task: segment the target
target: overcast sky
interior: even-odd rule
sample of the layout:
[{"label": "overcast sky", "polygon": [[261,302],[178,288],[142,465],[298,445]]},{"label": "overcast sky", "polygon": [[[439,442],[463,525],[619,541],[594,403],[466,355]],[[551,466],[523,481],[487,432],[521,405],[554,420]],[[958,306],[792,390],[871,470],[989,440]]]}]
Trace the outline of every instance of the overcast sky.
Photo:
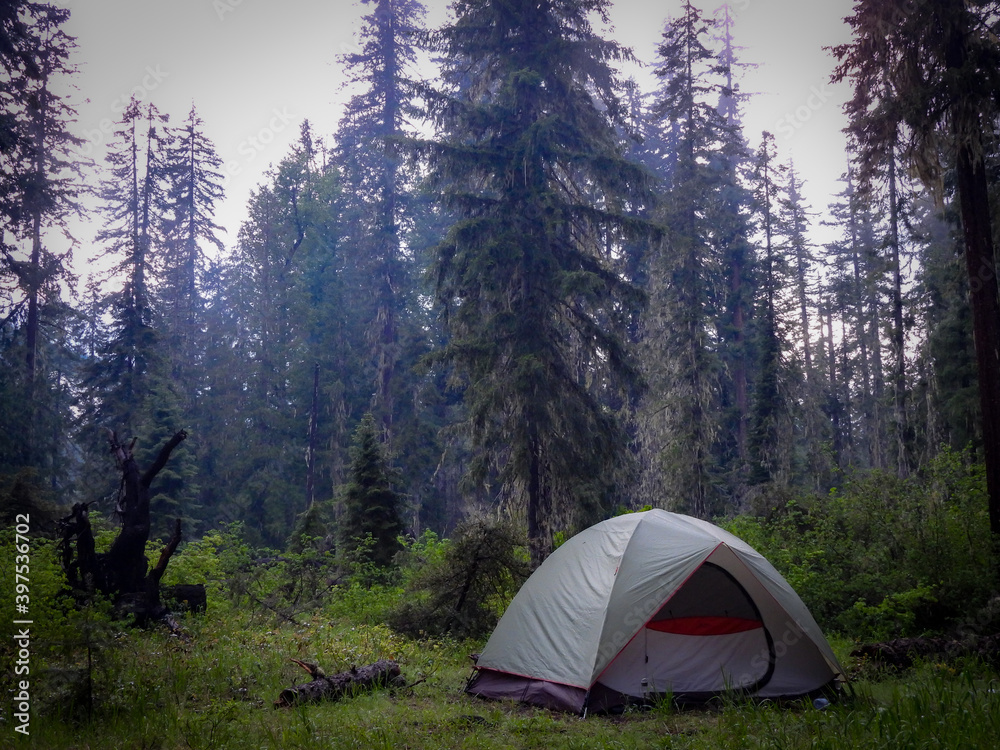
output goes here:
[{"label": "overcast sky", "polygon": [[[359,19],[372,8],[352,0],[62,0],[73,12],[66,31],[77,38],[80,73],[74,80],[78,113],[77,134],[88,141],[84,150],[101,164],[113,123],[131,94],[153,103],[177,125],[185,119],[193,101],[225,165],[227,200],[217,207],[217,221],[229,230],[222,240],[228,245],[234,242],[251,190],[264,179],[266,169],[287,154],[302,121],[308,117],[316,133],[331,141],[345,96],[338,56],[354,49]],[[805,194],[814,211],[824,210],[845,168],[842,105],[849,92],[828,82],[834,62],[824,47],[849,41],[849,32],[842,19],[851,12],[851,0],[732,0],[740,59],[757,67],[744,73],[740,88],[755,95],[745,107],[745,134],[752,148],[758,146],[762,129],[774,132],[781,160],[793,159],[806,184]],[[611,10],[612,29],[605,34],[632,48],[639,59],[651,63],[666,19],[679,15],[681,1],[617,0]],[[448,1],[427,0],[428,26],[438,26],[447,19]],[[707,13],[715,11],[717,0],[707,0],[699,6]],[[78,265],[91,251],[83,246],[77,254]]]}]

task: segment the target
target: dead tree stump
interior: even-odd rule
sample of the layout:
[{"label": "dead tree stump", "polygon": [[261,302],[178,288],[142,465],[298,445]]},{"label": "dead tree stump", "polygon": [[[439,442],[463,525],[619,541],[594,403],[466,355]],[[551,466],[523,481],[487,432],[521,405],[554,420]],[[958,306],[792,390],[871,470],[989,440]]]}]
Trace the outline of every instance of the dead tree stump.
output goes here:
[{"label": "dead tree stump", "polygon": [[108,431],[111,450],[121,475],[121,487],[116,508],[122,527],[107,553],[95,554],[87,504],[75,504],[71,515],[61,520],[63,564],[72,587],[87,593],[96,590],[111,597],[118,607],[133,612],[140,624],[152,619],[162,619],[167,612],[160,599],[160,581],[170,558],[181,541],[181,519],[176,519],[172,535],[153,569],[149,572],[145,552],[150,533],[150,486],[157,475],[166,465],[172,452],[188,436],[183,430],[176,433],[160,450],[155,461],[143,472],[139,468],[133,454],[134,440],[127,448],[113,431]]}]

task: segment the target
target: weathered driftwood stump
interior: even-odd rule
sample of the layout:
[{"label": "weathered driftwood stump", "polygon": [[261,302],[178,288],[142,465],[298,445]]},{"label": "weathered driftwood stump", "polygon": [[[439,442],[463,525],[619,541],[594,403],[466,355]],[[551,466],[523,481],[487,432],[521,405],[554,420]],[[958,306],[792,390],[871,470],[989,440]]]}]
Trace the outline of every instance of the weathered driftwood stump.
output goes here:
[{"label": "weathered driftwood stump", "polygon": [[328,676],[316,665],[310,664],[292,659],[315,678],[309,682],[293,686],[282,691],[274,703],[275,707],[287,707],[304,702],[334,701],[360,693],[370,691],[382,687],[406,685],[399,666],[394,660],[381,660],[369,665]]}]

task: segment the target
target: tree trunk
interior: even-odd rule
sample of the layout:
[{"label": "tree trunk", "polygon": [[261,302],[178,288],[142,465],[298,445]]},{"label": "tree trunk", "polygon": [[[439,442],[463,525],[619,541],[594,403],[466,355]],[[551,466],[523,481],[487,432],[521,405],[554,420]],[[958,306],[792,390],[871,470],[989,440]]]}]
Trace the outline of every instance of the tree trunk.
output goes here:
[{"label": "tree trunk", "polygon": [[896,447],[897,476],[904,477],[910,474],[907,419],[906,414],[905,340],[903,315],[902,282],[899,234],[899,207],[895,149],[891,148],[889,154],[889,171],[888,176],[890,225],[889,230],[889,260],[892,277],[892,318],[891,339],[894,358],[893,367],[893,417]]},{"label": "tree trunk", "polygon": [[[94,543],[86,504],[76,504],[71,515],[61,521],[63,532],[63,563],[70,585],[90,593],[95,590],[108,595],[119,605],[133,610],[140,622],[162,618],[167,609],[161,604],[159,584],[170,558],[181,541],[181,519],[176,519],[173,533],[166,547],[162,550],[156,566],[147,574],[145,551],[150,531],[150,485],[157,474],[164,468],[172,452],[186,437],[186,433],[180,430],[162,447],[155,461],[144,473],[140,473],[132,452],[133,444],[128,447],[121,445],[113,431],[109,436],[113,454],[122,473],[121,490],[116,510],[121,517],[122,526],[109,551],[103,554],[94,554]],[[73,554],[73,541],[76,548],[75,561]]]},{"label": "tree trunk", "polygon": [[543,537],[543,526],[544,522],[541,497],[542,487],[540,447],[536,429],[531,426],[531,436],[529,440],[529,462],[526,505],[527,526],[529,549],[532,570],[538,568],[545,559],[545,541]]},{"label": "tree trunk", "polygon": [[314,364],[312,399],[310,414],[307,456],[306,499],[306,510],[313,507],[315,494],[315,477],[318,421],[319,415],[319,396],[320,366],[318,362]]},{"label": "tree trunk", "polygon": [[146,605],[151,610],[158,610],[162,608],[160,593],[160,581],[165,571],[170,558],[176,550],[182,538],[182,523],[179,517],[175,522],[174,531],[166,547],[162,550],[156,566],[150,571],[145,580],[145,587]]},{"label": "tree trunk", "polygon": [[325,677],[317,666],[295,661],[317,679],[282,690],[278,698],[274,703],[275,707],[286,707],[305,702],[333,701],[362,692],[372,691],[380,687],[393,686],[400,686],[404,683],[399,665],[393,660],[381,660],[369,665]]},{"label": "tree trunk", "polygon": [[150,532],[150,485],[157,474],[164,468],[172,451],[187,437],[186,432],[180,430],[161,449],[155,461],[145,472],[141,474],[132,452],[133,445],[126,448],[119,443],[116,435],[112,433],[109,438],[116,461],[122,474],[122,490],[117,509],[122,519],[122,527],[106,556],[106,565],[108,572],[108,590],[123,594],[143,592],[147,566],[145,551]]},{"label": "tree trunk", "polygon": [[994,536],[1000,538],[1000,304],[988,198],[988,185],[983,158],[975,152],[971,144],[964,142],[959,146],[956,167],[959,198],[966,250],[967,267],[969,278],[974,338],[977,360],[989,507],[990,530]]}]

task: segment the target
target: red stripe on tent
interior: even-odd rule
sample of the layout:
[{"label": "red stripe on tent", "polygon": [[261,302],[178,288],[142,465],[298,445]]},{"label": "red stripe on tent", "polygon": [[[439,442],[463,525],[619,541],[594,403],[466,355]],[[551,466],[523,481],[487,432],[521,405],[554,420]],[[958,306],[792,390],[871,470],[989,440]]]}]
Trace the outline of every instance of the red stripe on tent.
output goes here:
[{"label": "red stripe on tent", "polygon": [[763,627],[763,623],[759,620],[742,618],[715,616],[703,616],[701,617],[686,617],[674,618],[648,622],[647,628],[655,631],[682,635],[703,636],[725,635],[749,631]]}]

